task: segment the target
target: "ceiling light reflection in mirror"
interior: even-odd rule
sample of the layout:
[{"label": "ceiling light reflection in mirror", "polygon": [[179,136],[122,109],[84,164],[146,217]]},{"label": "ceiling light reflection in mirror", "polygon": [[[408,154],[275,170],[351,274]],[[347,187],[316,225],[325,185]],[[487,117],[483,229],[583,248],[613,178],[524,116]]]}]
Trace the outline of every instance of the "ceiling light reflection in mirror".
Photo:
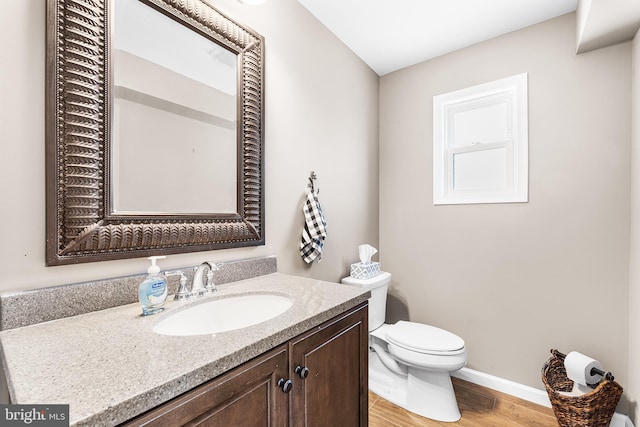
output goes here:
[{"label": "ceiling light reflection in mirror", "polygon": [[234,53],[137,0],[120,0],[115,3],[114,19],[112,131],[110,177],[112,191],[111,210],[114,215],[153,214],[237,213],[237,59]]}]

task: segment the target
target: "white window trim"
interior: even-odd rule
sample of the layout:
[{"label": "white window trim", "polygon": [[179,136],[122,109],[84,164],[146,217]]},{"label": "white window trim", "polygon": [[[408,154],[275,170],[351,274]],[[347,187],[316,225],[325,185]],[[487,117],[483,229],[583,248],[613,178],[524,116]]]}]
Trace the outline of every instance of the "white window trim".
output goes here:
[{"label": "white window trim", "polygon": [[[528,202],[528,174],[527,73],[518,75],[436,96],[433,100],[434,113],[433,134],[433,201],[434,205],[449,204]],[[496,99],[506,102],[511,119],[509,130],[509,137],[506,141],[476,142],[469,145],[455,147],[450,140],[453,113],[480,108],[497,103]],[[453,164],[455,154],[498,148],[503,147],[507,150],[507,174],[505,188],[458,191],[454,187],[454,175]]]}]

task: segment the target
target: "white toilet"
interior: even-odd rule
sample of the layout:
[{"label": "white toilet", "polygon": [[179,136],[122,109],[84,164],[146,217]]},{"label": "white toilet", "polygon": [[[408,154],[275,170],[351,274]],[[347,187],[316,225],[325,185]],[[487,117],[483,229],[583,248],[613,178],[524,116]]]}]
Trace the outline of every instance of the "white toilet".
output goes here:
[{"label": "white toilet", "polygon": [[350,276],[341,280],[343,284],[362,287],[370,290],[369,311],[369,389],[380,396],[414,413],[435,420],[447,422],[455,422],[461,418],[449,373],[458,370],[466,365],[467,357],[464,341],[453,333],[428,325],[412,322],[400,321],[392,325],[384,323],[386,311],[386,300],[391,274],[386,271],[370,279],[356,279]]}]

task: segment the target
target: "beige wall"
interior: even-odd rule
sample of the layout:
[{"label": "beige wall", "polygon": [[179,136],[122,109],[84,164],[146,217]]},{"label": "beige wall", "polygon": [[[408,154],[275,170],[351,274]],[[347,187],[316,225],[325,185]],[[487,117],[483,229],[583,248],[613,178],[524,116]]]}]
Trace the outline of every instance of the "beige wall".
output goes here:
[{"label": "beige wall", "polygon": [[[539,371],[551,348],[577,350],[597,358],[623,382],[627,375],[627,319],[629,223],[630,83],[630,42],[575,56],[575,14],[570,14],[383,76],[380,87],[380,258],[384,270],[393,273],[389,320],[405,316],[400,303],[406,304],[409,319],[442,327],[462,336],[467,343],[470,368],[542,389]],[[528,73],[529,125],[529,203],[444,206],[432,205],[432,98],[436,95],[524,72]]]},{"label": "beige wall", "polygon": [[[220,10],[262,34],[266,40],[266,139],[266,245],[261,247],[172,255],[162,262],[162,269],[196,264],[206,259],[216,261],[277,254],[279,271],[335,281],[347,274],[349,264],[357,259],[357,245],[364,243],[378,244],[378,77],[358,58],[321,25],[295,0],[270,1],[260,7],[250,7],[233,0],[216,0],[215,4]],[[2,202],[0,258],[1,262],[0,291],[27,289],[146,272],[148,260],[137,259],[45,268],[44,90],[45,46],[45,0],[4,1],[0,20],[0,38],[6,41],[0,63],[0,158],[4,161],[0,170],[0,198]],[[317,171],[320,196],[328,223],[328,237],[322,262],[307,268],[298,253],[299,238],[302,226],[302,203],[310,170]]]},{"label": "beige wall", "polygon": [[630,410],[632,419],[635,425],[640,424],[640,410],[637,405],[640,398],[640,367],[636,364],[640,357],[640,301],[640,156],[640,32],[638,32],[632,44],[632,125],[631,148],[631,228],[629,294],[629,317],[628,321],[629,333],[628,380],[625,392],[631,401]]}]

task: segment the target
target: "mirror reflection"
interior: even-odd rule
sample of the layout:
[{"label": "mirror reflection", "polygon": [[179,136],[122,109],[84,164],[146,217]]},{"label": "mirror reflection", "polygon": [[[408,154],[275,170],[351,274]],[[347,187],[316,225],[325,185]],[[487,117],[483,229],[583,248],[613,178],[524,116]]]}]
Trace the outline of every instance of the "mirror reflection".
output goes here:
[{"label": "mirror reflection", "polygon": [[233,213],[238,212],[237,183],[238,124],[237,109],[237,58],[236,54],[138,0],[121,0],[114,3],[114,31],[112,55],[112,79],[113,89],[110,175],[111,187],[111,210],[114,215],[162,214]]}]

